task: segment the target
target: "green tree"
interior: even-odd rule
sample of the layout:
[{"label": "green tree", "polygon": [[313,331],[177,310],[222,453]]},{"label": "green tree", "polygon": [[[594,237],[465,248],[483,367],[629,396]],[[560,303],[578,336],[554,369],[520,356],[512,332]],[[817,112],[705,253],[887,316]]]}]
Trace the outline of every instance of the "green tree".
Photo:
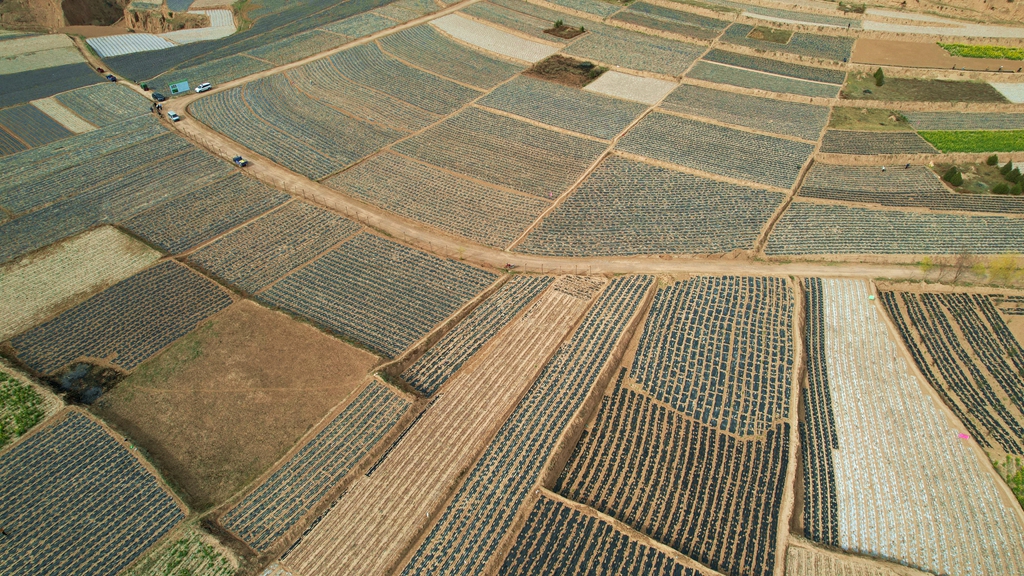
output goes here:
[{"label": "green tree", "polygon": [[1008,161],[1004,166],[1000,168],[1000,173],[1005,176],[1006,175],[1012,170],[1014,169],[1014,167],[1012,161]]},{"label": "green tree", "polygon": [[986,159],[986,164],[990,166],[994,166],[998,164],[998,155],[994,154],[990,156],[989,156],[987,160]]},{"label": "green tree", "polygon": [[992,188],[992,193],[999,195],[1005,195],[1010,193],[1010,186],[1006,183],[1000,183]]},{"label": "green tree", "polygon": [[1007,173],[1005,177],[1009,182],[1014,183],[1018,183],[1021,178],[1021,173],[1019,168],[1015,166],[1015,168]]},{"label": "green tree", "polygon": [[880,66],[873,75],[875,79],[876,86],[880,87],[884,85],[885,81],[884,72]]},{"label": "green tree", "polygon": [[963,182],[962,176],[958,168],[952,165],[944,174],[942,178],[946,181],[955,186],[960,186]]}]

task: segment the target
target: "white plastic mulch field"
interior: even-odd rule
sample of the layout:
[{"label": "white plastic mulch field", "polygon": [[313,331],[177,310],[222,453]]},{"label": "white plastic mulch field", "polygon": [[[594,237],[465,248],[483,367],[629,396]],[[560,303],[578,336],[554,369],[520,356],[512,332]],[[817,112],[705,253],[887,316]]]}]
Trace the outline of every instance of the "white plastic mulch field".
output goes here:
[{"label": "white plastic mulch field", "polygon": [[485,50],[507,57],[532,63],[537,62],[557,52],[560,48],[543,43],[531,41],[464,17],[458,14],[451,14],[430,22],[431,25],[457,39]]},{"label": "white plastic mulch field", "polygon": [[1020,104],[1024,103],[1024,83],[990,83],[990,85],[998,91],[1011,102],[1016,104]]},{"label": "white plastic mulch field", "polygon": [[940,401],[927,393],[926,383],[918,380],[897,347],[865,280],[823,280],[826,363],[838,445],[833,454],[838,512],[840,546],[848,551],[883,557],[931,572],[953,576],[1024,574],[1024,531],[1011,505],[1001,495],[993,474],[982,465],[981,459],[938,406]]},{"label": "white plastic mulch field", "polygon": [[131,33],[86,39],[87,44],[94,49],[101,58],[110,57],[133,53],[164,49],[175,45],[155,34],[143,33]]},{"label": "white plastic mulch field", "polygon": [[190,13],[207,15],[210,19],[210,27],[175,31],[159,34],[162,38],[178,44],[185,44],[194,42],[224,38],[233,34],[236,30],[232,12],[228,10],[191,10]]},{"label": "white plastic mulch field", "polygon": [[586,86],[584,90],[601,94],[651,105],[656,104],[677,87],[676,83],[664,80],[635,76],[614,71],[607,71],[590,84]]}]

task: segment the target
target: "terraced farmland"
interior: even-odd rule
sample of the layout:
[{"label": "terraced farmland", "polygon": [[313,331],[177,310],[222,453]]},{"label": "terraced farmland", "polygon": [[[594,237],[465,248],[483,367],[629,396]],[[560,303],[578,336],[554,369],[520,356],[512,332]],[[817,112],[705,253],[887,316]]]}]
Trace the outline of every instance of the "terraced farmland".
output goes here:
[{"label": "terraced farmland", "polygon": [[46,398],[31,385],[3,371],[7,366],[0,363],[0,449],[27,432],[46,417],[60,401]]},{"label": "terraced farmland", "polygon": [[607,97],[545,81],[520,76],[502,85],[479,101],[480,105],[514,114],[553,126],[600,138],[610,139],[619,134],[647,109],[645,105]]},{"label": "terraced farmland", "polygon": [[1024,222],[1018,219],[994,216],[965,216],[954,214],[934,214],[888,210],[876,210],[795,200],[781,217],[769,237],[765,249],[767,255],[828,254],[956,254],[967,248],[977,254],[996,254],[1014,251],[1024,240]]},{"label": "terraced farmland", "polygon": [[392,152],[383,152],[327,180],[325,184],[344,193],[376,205],[402,216],[436,227],[446,232],[471,239],[486,245],[504,248],[514,241],[550,205],[546,200],[479,183]]},{"label": "terraced farmland", "polygon": [[725,432],[743,437],[761,435],[775,423],[789,417],[791,379],[794,368],[794,347],[792,329],[794,297],[787,281],[773,277],[698,277],[660,289],[652,304],[630,373],[640,389],[688,417]]},{"label": "terraced farmland", "polygon": [[66,198],[4,224],[0,228],[0,234],[7,239],[0,247],[0,263],[48,245],[54,242],[76,234],[96,225],[123,221],[146,209],[187,191],[180,183],[187,182],[194,186],[202,186],[208,182],[219,180],[231,171],[229,164],[197,148],[190,147],[173,162],[156,163],[147,169],[131,172],[119,179],[112,179],[70,198]]},{"label": "terraced farmland", "polygon": [[622,386],[621,381],[603,403],[594,428],[584,437],[557,482],[555,492],[603,512],[724,574],[770,575],[774,572],[779,518],[788,459],[789,424],[782,422],[767,427],[762,436],[739,438],[687,418],[646,395]]},{"label": "terraced farmland", "polygon": [[844,83],[846,75],[844,71],[803,65],[784,62],[763,57],[753,56],[717,49],[713,49],[703,56],[703,60],[772,74],[821,83],[840,85]]},{"label": "terraced farmland", "polygon": [[674,10],[658,5],[642,2],[636,2],[613,16],[613,21],[689,37],[705,40],[711,40],[715,38],[728,26],[729,22],[678,10]]},{"label": "terraced farmland", "polygon": [[[26,147],[35,147],[44,145],[74,135],[70,131],[34,106],[27,104],[17,106],[0,110],[0,132],[5,131],[12,135]],[[19,150],[11,150],[11,154]]]},{"label": "terraced farmland", "polygon": [[494,184],[504,186],[543,198],[556,198],[581,176],[585,171],[606,149],[608,145],[542,128],[475,108],[467,108],[446,121],[396,145],[395,150],[428,163]]},{"label": "terraced farmland", "polygon": [[234,173],[225,179],[182,195],[143,213],[125,222],[124,226],[153,244],[170,253],[179,253],[225,232],[290,200],[290,196],[272,189],[258,181],[238,173]]},{"label": "terraced farmland", "polygon": [[722,65],[701,60],[695,63],[687,74],[689,78],[744,88],[773,92],[825,98],[834,98],[838,95],[840,86],[815,82],[763,73],[755,70]]},{"label": "terraced farmland", "polygon": [[570,574],[593,573],[638,574],[684,576],[699,576],[701,572],[680,562],[669,554],[618,529],[608,521],[570,507],[559,500],[544,495],[536,502],[522,531],[517,537],[515,544],[499,570],[503,574]]},{"label": "terraced farmland", "polygon": [[[654,112],[644,117],[638,124],[619,140],[617,147],[622,151],[711,173],[787,189],[793,186],[803,166],[813,151],[813,145],[743,131],[680,117],[660,112]],[[766,157],[761,153],[765,150],[772,150],[772,154]],[[677,146],[676,142],[688,142],[686,147]],[[754,157],[761,159],[755,163],[747,160]]]},{"label": "terraced farmland", "polygon": [[659,105],[664,109],[772,133],[792,136],[816,142],[829,119],[829,111],[827,107],[757,97],[716,90],[694,85],[682,84]]},{"label": "terraced farmland", "polygon": [[[1011,574],[1024,570],[1024,533],[1008,503],[974,451],[958,437],[956,428],[918,382],[891,339],[881,312],[868,298],[872,291],[864,280],[821,280],[820,305],[808,309],[809,314],[821,314],[823,343],[808,349],[812,361],[827,373],[827,389],[821,391],[831,402],[807,404],[808,417],[834,421],[834,444],[823,440],[814,444],[814,450],[825,450],[819,459],[831,458],[834,464],[835,519],[839,546],[847,551],[878,556],[940,574]],[[833,497],[828,490],[804,493],[804,498],[818,501],[804,505],[823,515],[832,514],[829,504],[816,499]],[[864,442],[866,436],[891,439],[887,442]],[[820,474],[822,470],[806,469],[805,474]],[[817,284],[808,282],[809,291],[817,291]],[[820,379],[810,385],[821,386]]]},{"label": "terraced farmland", "polygon": [[515,323],[498,333],[483,352],[450,379],[443,394],[438,397],[373,472],[352,485],[348,491],[287,556],[288,565],[303,573],[329,575],[350,573],[353,569],[378,572],[394,567],[409,546],[430,522],[428,514],[436,514],[456,486],[463,469],[472,465],[540,370],[539,365],[568,333],[589,304],[594,292],[602,287],[600,282],[579,277],[562,277],[546,290]]},{"label": "terraced farmland", "polygon": [[106,359],[121,369],[128,371],[195,327],[199,322],[229,305],[232,300],[228,294],[207,279],[174,262],[167,261],[126,279],[69,310],[13,339],[11,343],[20,360],[39,373],[50,374],[80,357]]},{"label": "terraced farmland", "polygon": [[[71,409],[0,457],[0,498],[5,504],[0,511],[0,522],[9,536],[0,552],[0,571],[13,576],[72,575],[95,573],[116,574],[185,517],[182,509],[134,455],[100,426],[79,412]],[[75,542],[76,552],[72,555],[61,543]]]},{"label": "terraced farmland", "polygon": [[122,574],[126,576],[166,576],[170,574],[180,575],[233,576],[238,568],[237,560],[226,554],[211,536],[195,527],[188,527],[176,537],[151,550],[145,558]]},{"label": "terraced farmland", "polygon": [[585,25],[584,19],[567,16],[555,11],[525,2],[518,2],[514,0],[501,0],[493,2],[485,0],[466,6],[461,12],[476,19],[489,22],[524,33],[531,36],[551,41],[565,43],[565,40],[543,32],[551,27],[556,20],[562,19],[565,24],[574,27]]},{"label": "terraced farmland", "polygon": [[119,84],[104,83],[55,95],[56,100],[89,122],[98,127],[103,127],[151,113],[150,109],[151,101],[126,87]]},{"label": "terraced farmland", "polygon": [[881,298],[897,325],[904,341],[925,377],[981,446],[1017,455],[1024,455],[1024,397],[1024,387],[1019,373],[1023,364],[1018,355],[1022,349],[987,296],[972,294],[924,294],[884,292]]},{"label": "terraced farmland", "polygon": [[343,217],[302,202],[295,201],[288,203],[203,247],[189,256],[188,260],[219,278],[250,293],[256,293],[302,264],[315,258],[360,229],[360,225]]},{"label": "terraced farmland", "polygon": [[310,319],[325,327],[390,357],[395,357],[494,281],[494,274],[458,262],[439,258],[363,232],[307,266],[282,279],[260,296],[266,302]]},{"label": "terraced farmland", "polygon": [[221,517],[220,522],[256,550],[265,551],[317,505],[326,494],[383,438],[410,406],[410,402],[372,379],[364,390],[293,456],[237,504]]},{"label": "terraced farmland", "polygon": [[[755,26],[745,24],[733,23],[722,36],[720,41],[768,52],[780,52],[794,54],[801,56],[831,60],[837,62],[845,62],[851,55],[856,38],[850,37],[830,36],[800,32],[794,32],[788,42],[783,44],[748,37]],[[807,14],[799,13],[799,18],[804,18]]]},{"label": "terraced farmland", "polygon": [[925,166],[912,166],[908,168],[897,168],[882,172],[878,166],[849,166],[815,163],[805,177],[799,192],[800,196],[841,201],[879,204],[884,206],[929,208],[935,210],[966,211],[1024,214],[1024,202],[1017,198],[988,195],[971,195],[954,193],[944,185],[933,171]]},{"label": "terraced farmland", "polygon": [[751,249],[760,231],[783,200],[783,194],[729,184],[642,163],[611,155],[570,196],[542,221],[515,249],[524,253],[567,256],[623,255],[641,254],[722,253],[743,249]]},{"label": "terraced farmland", "polygon": [[674,76],[682,74],[706,50],[704,46],[685,43],[596,23],[588,23],[586,27],[589,33],[573,42],[562,52],[583,59],[592,59],[601,63]]},{"label": "terraced farmland", "polygon": [[941,131],[1012,130],[1024,125],[1024,114],[1018,113],[969,113],[947,112],[907,112],[903,114],[916,130]]},{"label": "terraced farmland", "polygon": [[426,396],[431,396],[474,354],[542,291],[552,282],[553,278],[545,276],[535,277],[525,276],[512,279],[484,302],[402,373],[402,378],[411,386]]},{"label": "terraced farmland", "polygon": [[350,41],[348,37],[323,30],[315,29],[290,37],[282,39],[270,44],[248,51],[247,55],[267,61],[279,66],[336,48]]},{"label": "terraced farmland", "polygon": [[135,274],[159,259],[161,254],[111,227],[101,227],[84,233],[63,243],[52,246],[38,253],[0,267],[0,306],[5,312],[0,318],[0,340],[5,340],[43,320],[49,315],[67,309],[107,286]]},{"label": "terraced farmland", "polygon": [[529,494],[542,481],[541,477],[559,445],[560,437],[580,411],[582,405],[598,382],[599,375],[613,360],[612,356],[643,304],[653,282],[650,276],[617,277],[598,298],[568,342],[560,347],[474,466],[462,486],[405,568],[403,574],[477,574],[496,553],[497,547],[517,516],[524,514]]},{"label": "terraced farmland", "polygon": [[483,89],[491,89],[523,70],[524,66],[496,59],[466,47],[447,38],[431,26],[424,24],[384,37],[377,42],[384,52],[404,61],[447,78]]},{"label": "terraced farmland", "polygon": [[912,154],[930,154],[938,152],[935,148],[915,132],[863,132],[843,130],[827,130],[821,141],[820,151],[824,153],[855,155]]}]

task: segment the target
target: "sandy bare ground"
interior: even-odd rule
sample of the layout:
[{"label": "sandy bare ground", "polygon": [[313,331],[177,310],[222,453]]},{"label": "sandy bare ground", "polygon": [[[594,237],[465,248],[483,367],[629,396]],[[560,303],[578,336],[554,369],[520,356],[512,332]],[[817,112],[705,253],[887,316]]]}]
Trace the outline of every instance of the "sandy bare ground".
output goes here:
[{"label": "sandy bare ground", "polygon": [[590,301],[559,291],[559,284],[570,280],[563,278],[555,283],[472,358],[442,388],[436,399],[374,473],[358,479],[341,499],[287,557],[287,563],[303,573],[324,575],[379,574],[392,570],[423,530],[429,527],[452,492],[496,432],[556,348],[584,312]]},{"label": "sandy bare ground", "polygon": [[[851,59],[852,63],[892,66],[946,69],[961,69],[983,71],[998,71],[1001,65],[1005,71],[1015,71],[1024,65],[1024,61],[1000,59],[970,58],[956,57],[952,56],[937,44],[933,42],[922,42],[860,38],[855,44]],[[1024,81],[1024,74],[1007,74],[1007,81],[1017,80]]]},{"label": "sandy bare ground", "polygon": [[79,35],[88,38],[102,37],[129,33],[131,31],[122,24],[116,24],[109,26],[90,26],[86,25],[76,26],[69,26],[58,29],[58,32],[74,36]]}]

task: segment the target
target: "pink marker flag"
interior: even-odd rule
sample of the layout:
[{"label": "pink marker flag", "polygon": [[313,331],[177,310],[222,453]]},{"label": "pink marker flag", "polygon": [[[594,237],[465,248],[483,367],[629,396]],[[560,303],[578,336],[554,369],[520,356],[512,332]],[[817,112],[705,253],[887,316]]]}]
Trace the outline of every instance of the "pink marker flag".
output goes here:
[{"label": "pink marker flag", "polygon": [[970,439],[970,435],[966,433],[958,433],[958,438],[963,439]]}]

